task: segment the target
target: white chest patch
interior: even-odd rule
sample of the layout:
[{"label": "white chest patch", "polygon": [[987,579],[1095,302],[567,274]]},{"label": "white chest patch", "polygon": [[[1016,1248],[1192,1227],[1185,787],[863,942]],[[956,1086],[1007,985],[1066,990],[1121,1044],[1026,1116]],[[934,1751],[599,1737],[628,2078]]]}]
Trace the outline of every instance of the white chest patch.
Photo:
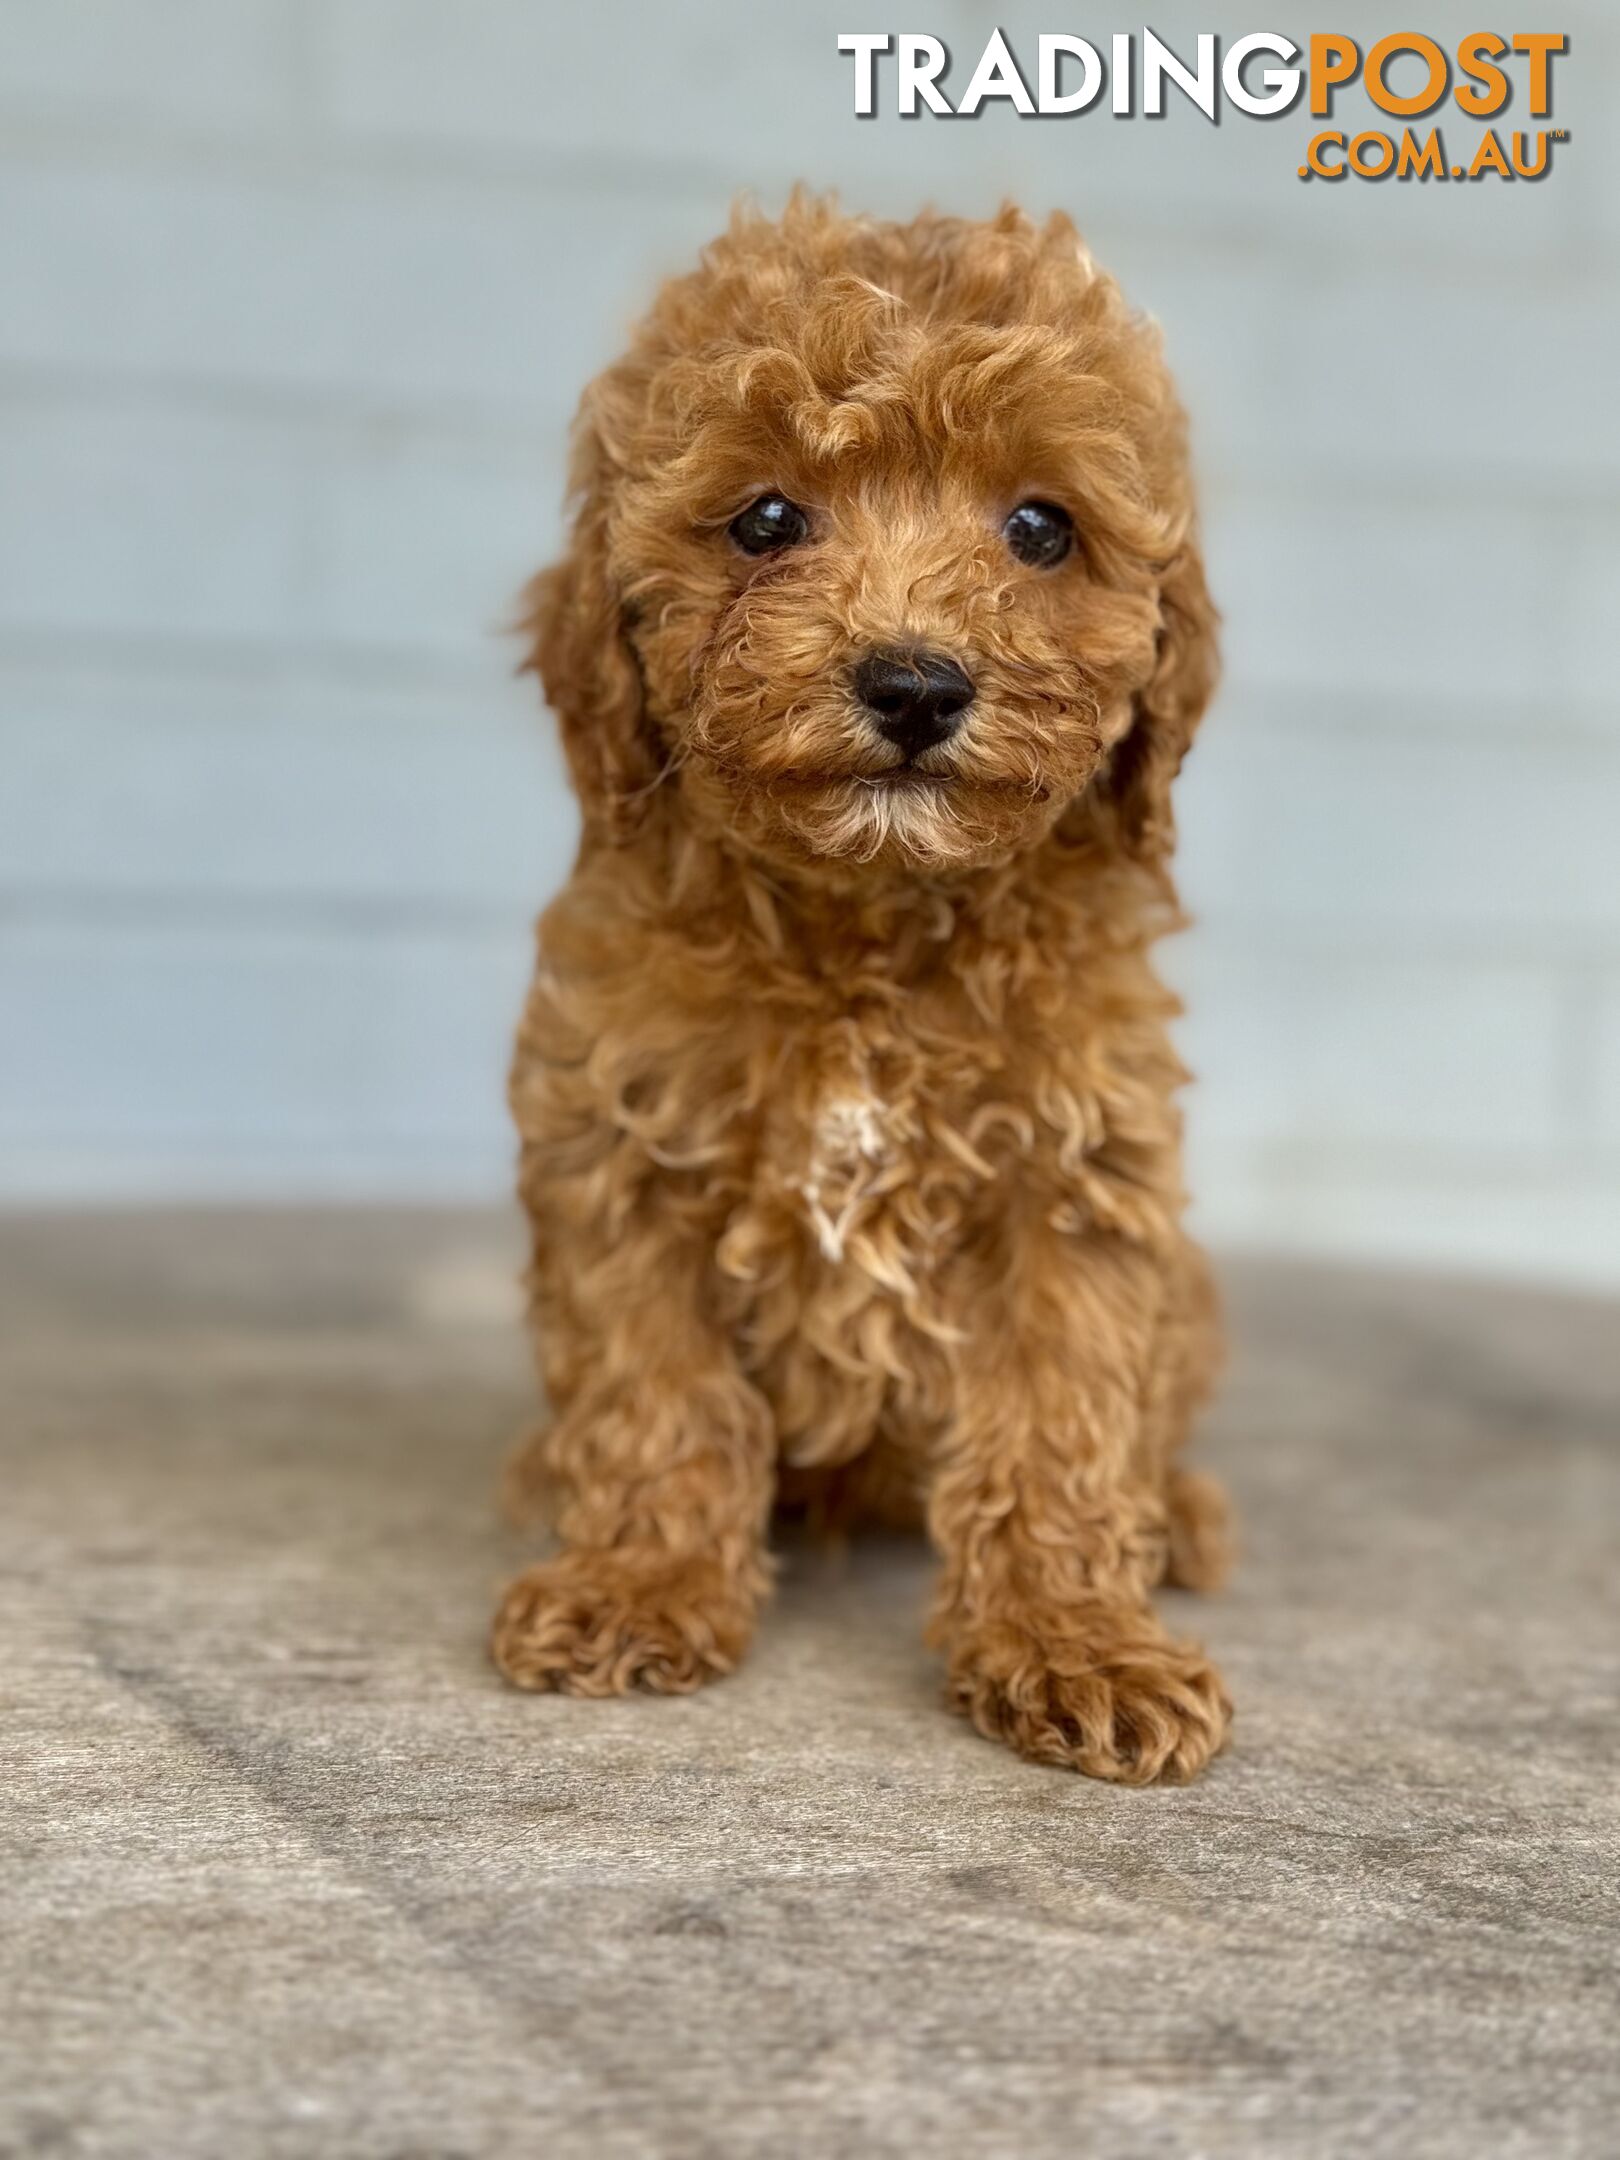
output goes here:
[{"label": "white chest patch", "polygon": [[863,1202],[871,1196],[884,1166],[892,1159],[892,1147],[885,1125],[883,1104],[869,1092],[833,1095],[821,1103],[811,1135],[808,1166],[798,1186],[822,1255],[833,1264],[843,1261],[848,1237]]}]

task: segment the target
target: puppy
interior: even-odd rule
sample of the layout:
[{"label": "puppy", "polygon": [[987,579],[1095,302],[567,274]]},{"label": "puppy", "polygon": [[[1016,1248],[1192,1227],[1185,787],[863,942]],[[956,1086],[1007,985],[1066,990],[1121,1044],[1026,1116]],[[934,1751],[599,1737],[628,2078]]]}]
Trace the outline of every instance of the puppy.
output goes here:
[{"label": "puppy", "polygon": [[1215,679],[1215,623],[1197,547],[1183,421],[1156,341],[1061,219],[878,223],[801,196],[778,223],[740,213],[694,272],[666,286],[623,357],[587,390],[577,428],[569,552],[531,586],[525,621],[583,810],[574,874],[546,914],[510,1085],[533,1248],[533,1330],[553,1418],[518,1467],[559,1533],[560,1551],[513,1583],[494,1623],[494,1659],[517,1686],[587,1695],[686,1690],[737,1665],[768,1589],[772,1504],[924,1521],[943,1563],[931,1623],[955,1709],[1029,1758],[1116,1780],[1188,1779],[1221,1747],[1231,1713],[1216,1670],[1155,1616],[1154,1585],[1211,1586],[1223,1565],[1222,1498],[1174,1459],[1216,1361],[1206,1268],[1180,1227],[1178,1066],[1149,946],[1176,922],[1169,789]]}]

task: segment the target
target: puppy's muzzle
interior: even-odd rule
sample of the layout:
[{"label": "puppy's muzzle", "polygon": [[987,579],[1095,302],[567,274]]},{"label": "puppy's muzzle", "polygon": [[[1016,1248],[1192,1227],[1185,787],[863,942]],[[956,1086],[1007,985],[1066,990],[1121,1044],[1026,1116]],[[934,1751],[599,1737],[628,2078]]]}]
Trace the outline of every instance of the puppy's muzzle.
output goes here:
[{"label": "puppy's muzzle", "polygon": [[959,664],[944,654],[927,650],[872,652],[859,663],[852,676],[855,692],[876,730],[909,761],[954,736],[975,696],[975,685]]}]

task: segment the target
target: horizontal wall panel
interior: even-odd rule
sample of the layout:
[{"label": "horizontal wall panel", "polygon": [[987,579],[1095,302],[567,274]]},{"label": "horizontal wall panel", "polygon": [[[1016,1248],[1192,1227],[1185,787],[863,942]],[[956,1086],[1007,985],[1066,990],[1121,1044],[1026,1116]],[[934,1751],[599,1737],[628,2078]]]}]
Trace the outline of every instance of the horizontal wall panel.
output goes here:
[{"label": "horizontal wall panel", "polygon": [[1171,946],[1165,958],[1189,1005],[1178,1038],[1196,1080],[1186,1099],[1191,1125],[1206,1142],[1414,1145],[1431,1149],[1438,1161],[1463,1153],[1533,1161],[1556,1153],[1568,1127],[1564,1090],[1575,991],[1552,968],[1376,956],[1365,960],[1258,949],[1237,937],[1225,941],[1196,934]]},{"label": "horizontal wall panel", "polygon": [[441,907],[483,909],[506,919],[537,907],[568,871],[577,828],[553,727],[531,678],[517,682],[491,667],[489,680],[433,690],[358,688],[268,670],[198,679],[0,674],[0,745],[7,781],[0,793],[0,886],[15,902],[29,895],[188,899],[196,909],[231,898],[363,901],[411,915]]},{"label": "horizontal wall panel", "polygon": [[1405,744],[1380,729],[1363,743],[1344,730],[1324,735],[1211,729],[1190,758],[1180,784],[1183,889],[1194,909],[1222,922],[1274,923],[1300,936],[1358,923],[1383,939],[1398,931],[1420,948],[1426,938],[1612,939],[1620,923],[1620,849],[1614,845],[1615,807],[1620,800],[1620,744],[1556,745],[1538,756],[1533,742],[1425,740],[1418,724]]},{"label": "horizontal wall panel", "polygon": [[245,936],[237,925],[0,924],[0,1011],[6,1015],[7,1052],[0,1060],[0,1138],[15,1158],[31,1150],[60,1159],[87,1148],[144,1146],[170,1160],[193,1150],[211,1160],[304,1147],[323,1153],[485,1148],[504,1129],[504,1074],[531,959],[526,931],[471,937],[420,932],[384,936],[271,928]]}]

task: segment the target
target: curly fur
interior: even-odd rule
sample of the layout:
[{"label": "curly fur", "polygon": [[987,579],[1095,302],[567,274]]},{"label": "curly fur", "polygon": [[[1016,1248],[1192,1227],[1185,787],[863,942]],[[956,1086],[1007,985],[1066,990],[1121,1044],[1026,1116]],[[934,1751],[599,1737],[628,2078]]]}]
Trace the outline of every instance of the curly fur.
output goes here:
[{"label": "curly fur", "polygon": [[[694,272],[665,288],[622,359],[588,389],[577,428],[571,548],[531,589],[527,621],[584,813],[574,875],[546,914],[512,1076],[538,1357],[554,1416],[515,1471],[551,1515],[563,1549],[513,1585],[495,1621],[494,1656],[517,1685],[587,1694],[686,1689],[737,1664],[768,1588],[772,1505],[925,1521],[944,1562],[932,1624],[956,1708],[1028,1757],[1123,1781],[1192,1776],[1223,1743],[1230,1706],[1208,1660],[1167,1635],[1149,1600],[1159,1580],[1210,1586],[1223,1565],[1221,1495],[1172,1461],[1217,1360],[1207,1272],[1181,1228],[1177,1063],[1149,945],[1176,922],[1169,787],[1214,684],[1214,623],[1196,539],[1183,422],[1155,339],[1061,220],[873,222],[801,196],[778,223],[740,213]],[[965,730],[905,786],[883,781],[895,755],[861,720],[849,673],[866,649],[901,641],[944,649],[967,667],[978,693]],[[1020,565],[1000,536],[1009,509],[1034,496],[1070,510],[1080,544],[1056,570]],[[812,512],[806,545],[750,559],[727,538],[728,521],[768,489]]]}]

